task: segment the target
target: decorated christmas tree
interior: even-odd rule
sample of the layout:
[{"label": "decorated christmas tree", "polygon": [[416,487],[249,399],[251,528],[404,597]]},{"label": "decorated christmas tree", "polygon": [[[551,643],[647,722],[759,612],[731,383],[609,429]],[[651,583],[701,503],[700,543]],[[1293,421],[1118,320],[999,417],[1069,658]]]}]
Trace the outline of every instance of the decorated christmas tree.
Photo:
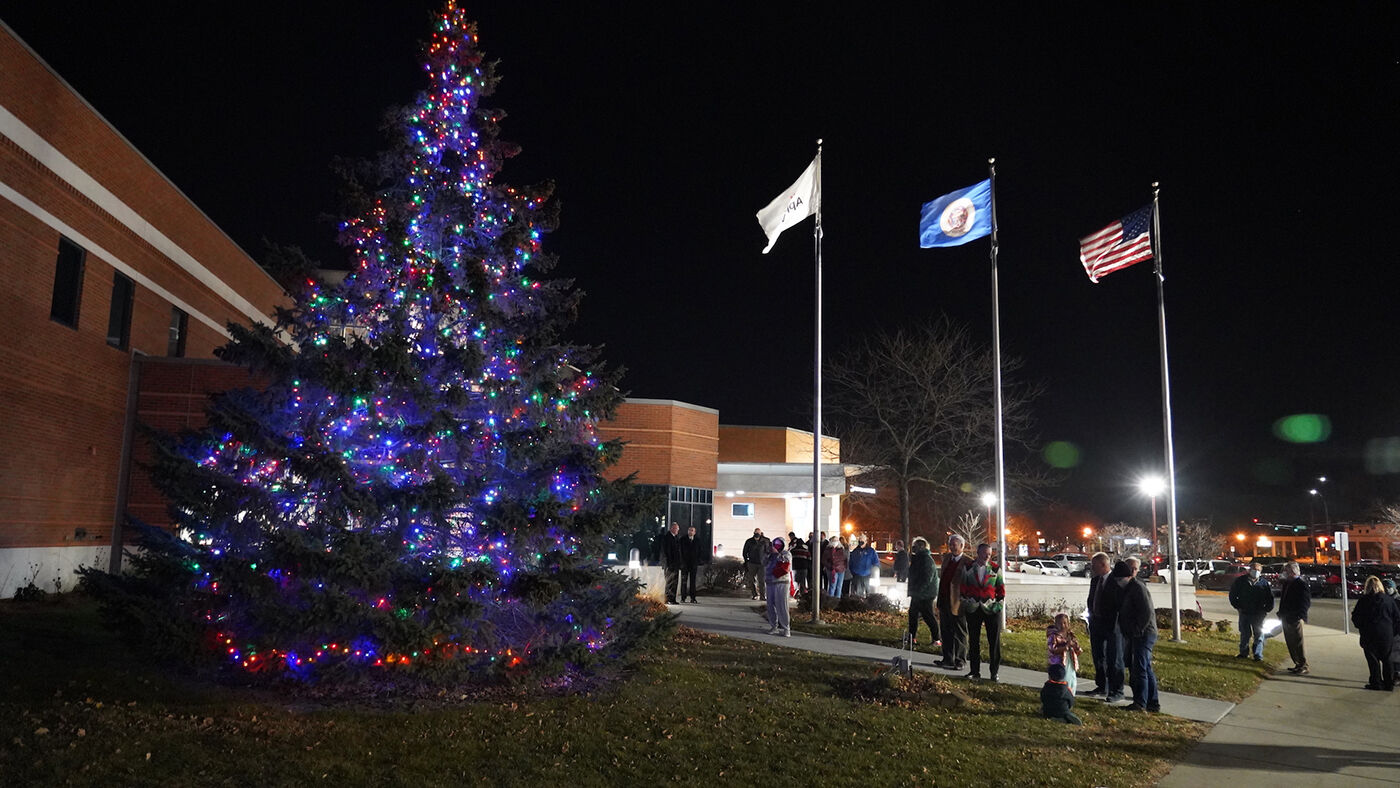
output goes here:
[{"label": "decorated christmas tree", "polygon": [[501,112],[484,106],[498,79],[480,51],[475,26],[449,1],[424,52],[428,88],[401,114],[399,142],[380,160],[341,233],[354,265],[340,285],[309,279],[273,327],[232,327],[233,339],[219,354],[268,380],[267,387],[228,392],[211,403],[208,430],[166,442],[155,475],[172,501],[180,535],[142,563],[146,590],[179,587],[161,598],[175,620],[166,629],[199,639],[236,667],[317,678],[338,673],[454,678],[537,668],[566,673],[621,659],[666,622],[647,618],[631,583],[597,562],[604,539],[624,526],[637,503],[629,483],[604,481],[602,471],[620,450],[594,432],[620,399],[613,374],[599,371],[592,350],[567,344],[562,335],[576,313],[577,295],[566,282],[540,279],[554,264],[540,242],[556,222],[549,184],[516,189],[495,180],[515,147],[497,138]]}]

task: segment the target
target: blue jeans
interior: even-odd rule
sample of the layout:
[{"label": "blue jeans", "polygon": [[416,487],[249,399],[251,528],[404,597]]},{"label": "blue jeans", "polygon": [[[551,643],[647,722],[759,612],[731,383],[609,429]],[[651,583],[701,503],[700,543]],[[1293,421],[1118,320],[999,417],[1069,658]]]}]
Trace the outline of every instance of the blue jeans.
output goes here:
[{"label": "blue jeans", "polygon": [[1091,619],[1089,625],[1092,659],[1095,670],[1095,688],[1104,690],[1109,694],[1122,694],[1124,685],[1124,664],[1123,641],[1115,621],[1096,622]]},{"label": "blue jeans", "polygon": [[1249,649],[1251,638],[1253,639],[1252,655],[1256,660],[1262,658],[1264,637],[1262,629],[1266,613],[1248,613],[1240,612],[1238,624],[1240,633],[1239,646],[1239,654],[1243,656],[1251,653]]},{"label": "blue jeans", "polygon": [[1142,636],[1126,637],[1130,676],[1129,683],[1133,693],[1133,703],[1154,711],[1160,708],[1157,682],[1152,666],[1152,652],[1158,637],[1156,627],[1154,622]]},{"label": "blue jeans", "polygon": [[841,598],[842,594],[842,588],[845,572],[833,572],[829,590],[829,596],[836,598]]}]

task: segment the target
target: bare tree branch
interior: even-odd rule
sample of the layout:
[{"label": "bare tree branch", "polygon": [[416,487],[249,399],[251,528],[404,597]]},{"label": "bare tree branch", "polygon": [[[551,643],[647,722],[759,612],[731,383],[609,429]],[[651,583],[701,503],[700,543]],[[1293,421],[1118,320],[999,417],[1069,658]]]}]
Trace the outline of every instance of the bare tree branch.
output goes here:
[{"label": "bare tree branch", "polygon": [[[994,477],[994,450],[993,365],[990,351],[971,342],[966,331],[945,319],[912,329],[869,334],[827,363],[823,379],[828,392],[826,417],[842,438],[845,460],[878,467],[867,477],[872,484],[895,489],[903,538],[907,543],[911,537],[911,515],[915,497],[927,497],[930,510],[952,516],[966,507],[966,485],[982,486]],[[1019,364],[1003,360],[1003,434],[1009,447],[1027,450],[1031,425],[1030,402],[1039,391],[1032,387],[1010,381]],[[1023,492],[1044,483],[1042,476],[1013,468],[1007,478]],[[939,531],[931,522],[922,528]]]}]

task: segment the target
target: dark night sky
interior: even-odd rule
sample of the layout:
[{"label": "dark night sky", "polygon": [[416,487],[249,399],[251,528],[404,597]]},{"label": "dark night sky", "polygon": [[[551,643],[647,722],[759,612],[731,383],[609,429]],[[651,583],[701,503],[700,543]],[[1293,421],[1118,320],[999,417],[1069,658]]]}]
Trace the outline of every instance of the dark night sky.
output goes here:
[{"label": "dark night sky", "polygon": [[[991,342],[991,297],[987,242],[931,251],[916,246],[919,204],[985,178],[987,156],[997,157],[1003,350],[1047,389],[1035,408],[1040,441],[1073,441],[1083,461],[1051,495],[1109,519],[1148,520],[1133,479],[1163,464],[1155,289],[1147,264],[1089,283],[1077,259],[1077,238],[1150,201],[1150,182],[1160,180],[1180,516],[1308,522],[1310,478],[1323,473],[1332,518],[1363,518],[1376,501],[1400,499],[1400,475],[1375,467],[1374,440],[1400,435],[1397,250],[1390,236],[1399,167],[1400,23],[1393,3],[1269,4],[1132,4],[1108,16],[1053,3],[1031,13],[885,4],[786,6],[468,2],[504,81],[493,102],[509,112],[503,132],[525,148],[502,176],[512,183],[556,179],[564,225],[546,242],[587,295],[575,340],[606,345],[605,359],[630,370],[624,382],[633,396],[677,399],[720,409],[724,423],[809,426],[812,335],[812,224],[788,231],[767,257],[754,213],[798,177],[823,137],[827,348],[875,327],[893,328],[946,314]],[[367,156],[380,147],[383,110],[409,101],[420,85],[415,46],[429,31],[430,0],[383,2],[163,5],[25,3],[0,9],[2,18],[242,246],[260,257],[263,238],[300,245],[328,266],[346,264],[326,219],[338,207],[331,156]],[[1291,413],[1326,413],[1334,430],[1324,443],[1291,445],[1272,436],[1274,421]]]}]

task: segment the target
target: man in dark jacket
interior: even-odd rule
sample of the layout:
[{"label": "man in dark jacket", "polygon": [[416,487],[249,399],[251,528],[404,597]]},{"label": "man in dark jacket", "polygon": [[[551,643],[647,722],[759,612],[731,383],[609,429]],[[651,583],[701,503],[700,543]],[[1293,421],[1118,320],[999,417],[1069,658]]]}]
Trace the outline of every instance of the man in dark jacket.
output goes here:
[{"label": "man in dark jacket", "polygon": [[665,596],[667,604],[677,604],[679,579],[682,562],[681,549],[681,541],[679,535],[679,525],[673,522],[660,538],[660,547],[659,551],[664,572],[665,582]]},{"label": "man in dark jacket", "polygon": [[937,644],[940,639],[940,628],[933,611],[933,604],[938,594],[939,574],[926,541],[922,536],[913,540],[913,546],[909,561],[908,592],[910,599],[908,630],[906,637],[912,645],[917,643],[918,620],[921,616],[930,629],[930,643]]},{"label": "man in dark jacket", "polygon": [[1302,675],[1310,672],[1305,654],[1302,625],[1306,621],[1311,602],[1309,586],[1303,579],[1297,562],[1288,562],[1282,572],[1282,589],[1278,604],[1279,617],[1282,624],[1282,631],[1294,666],[1287,669],[1292,673]]},{"label": "man in dark jacket", "polygon": [[679,545],[680,551],[681,573],[680,598],[683,602],[688,597],[690,603],[697,603],[696,590],[698,567],[702,553],[700,544],[696,538],[697,529],[692,526],[687,529],[685,537],[681,538]]},{"label": "man in dark jacket", "polygon": [[1137,576],[1141,563],[1138,558],[1130,558],[1126,561],[1128,576],[1113,578],[1112,582],[1120,592],[1118,624],[1125,642],[1133,700],[1126,710],[1159,712],[1160,706],[1157,684],[1152,665],[1152,654],[1157,638],[1156,614],[1150,592],[1145,583]]},{"label": "man in dark jacket", "polygon": [[1232,585],[1229,594],[1230,603],[1239,613],[1239,627],[1240,637],[1238,658],[1244,659],[1252,654],[1254,661],[1261,661],[1264,642],[1263,625],[1267,613],[1273,610],[1274,598],[1268,581],[1260,577],[1262,565],[1255,563],[1249,567],[1248,572],[1237,578]]},{"label": "man in dark jacket", "polygon": [[745,574],[744,578],[745,586],[751,590],[751,598],[766,600],[766,584],[762,575],[764,563],[770,551],[770,544],[759,528],[755,528],[752,537],[744,543],[742,553]]},{"label": "man in dark jacket", "polygon": [[1091,578],[1087,605],[1090,615],[1088,626],[1095,674],[1095,687],[1085,694],[1105,698],[1106,702],[1113,703],[1123,699],[1124,671],[1123,643],[1117,622],[1119,603],[1118,587],[1113,582],[1114,576],[1125,576],[1128,571],[1126,564],[1120,561],[1114,575],[1110,575],[1109,556],[1100,551],[1092,557],[1090,563]]}]

